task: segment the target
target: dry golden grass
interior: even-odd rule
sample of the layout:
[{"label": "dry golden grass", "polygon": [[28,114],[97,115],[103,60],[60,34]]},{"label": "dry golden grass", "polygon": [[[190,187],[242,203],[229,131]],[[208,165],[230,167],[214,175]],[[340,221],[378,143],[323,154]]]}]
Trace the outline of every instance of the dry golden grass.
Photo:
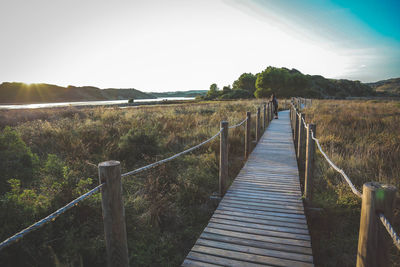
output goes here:
[{"label": "dry golden grass", "polygon": [[[0,236],[3,239],[56,209],[89,188],[97,184],[97,170],[92,164],[112,159],[121,161],[123,173],[178,153],[207,139],[219,131],[221,120],[227,120],[231,126],[243,120],[247,111],[254,113],[263,100],[245,100],[173,105],[145,106],[130,108],[111,108],[99,107],[80,109],[62,109],[11,111],[0,111],[0,128],[10,124],[31,150],[38,155],[40,163],[35,176],[21,183],[22,188],[1,197],[4,206]],[[192,153],[141,174],[124,178],[123,184],[130,258],[131,265],[150,266],[172,266],[179,265],[207,223],[214,207],[208,196],[218,191],[218,167],[219,143],[217,139]],[[61,216],[54,222],[42,228],[6,250],[0,257],[0,265],[24,266],[23,262],[32,262],[32,253],[36,255],[36,260],[43,265],[51,265],[56,257],[62,264],[78,264],[77,258],[89,265],[104,265],[104,246],[100,198],[95,196],[71,210],[69,214]],[[244,127],[229,130],[229,175],[232,180],[242,168],[244,152]],[[44,174],[50,153],[56,155],[54,160],[59,166],[56,172],[62,174],[57,178]],[[26,206],[39,206],[44,201],[49,204],[37,213]],[[21,195],[28,188],[32,196],[27,203]],[[4,181],[13,178],[1,172],[0,179]],[[252,120],[252,136],[254,140],[254,120]],[[13,167],[18,168],[17,161]]]},{"label": "dry golden grass", "polygon": [[[361,192],[363,183],[371,181],[376,181],[393,185],[400,189],[400,102],[392,101],[342,101],[322,100],[314,102],[312,107],[306,110],[306,121],[317,124],[317,135],[324,150],[336,165],[343,169]],[[341,176],[337,172],[330,168],[320,153],[316,160],[315,181],[315,196],[313,205],[324,209],[321,213],[309,212],[309,220],[316,266],[355,266],[359,226],[360,207],[361,202],[351,191]],[[397,231],[400,232],[400,204],[398,200],[397,202],[392,223]],[[400,266],[400,252],[393,246],[391,253],[391,266]]]}]

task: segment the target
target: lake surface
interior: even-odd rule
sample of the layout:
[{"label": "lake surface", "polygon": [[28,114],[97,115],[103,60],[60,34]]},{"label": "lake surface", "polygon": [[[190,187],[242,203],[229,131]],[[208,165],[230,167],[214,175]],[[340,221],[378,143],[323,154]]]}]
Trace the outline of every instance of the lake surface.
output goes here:
[{"label": "lake surface", "polygon": [[[88,106],[105,105],[109,105],[128,104],[128,99],[124,100],[117,100],[95,101],[73,102],[66,102],[48,103],[28,104],[0,105],[0,109],[29,109],[48,108],[57,107],[80,106]],[[133,103],[148,102],[158,102],[162,101],[181,100],[192,100],[196,98],[190,97],[164,97],[166,98],[146,99],[135,99]]]}]

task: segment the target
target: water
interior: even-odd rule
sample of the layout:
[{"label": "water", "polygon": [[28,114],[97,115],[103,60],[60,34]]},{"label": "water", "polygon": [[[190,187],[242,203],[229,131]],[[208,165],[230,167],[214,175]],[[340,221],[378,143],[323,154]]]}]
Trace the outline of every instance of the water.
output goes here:
[{"label": "water", "polygon": [[[28,104],[22,104],[4,105],[0,105],[0,109],[28,109],[49,108],[58,107],[81,106],[88,106],[105,105],[109,105],[128,104],[128,99],[126,100],[118,100],[96,101],[74,102],[64,102],[50,103]],[[158,102],[168,100],[166,101],[177,100],[193,100],[193,97],[163,97],[165,98],[147,99],[135,99],[133,103],[148,102]]]}]

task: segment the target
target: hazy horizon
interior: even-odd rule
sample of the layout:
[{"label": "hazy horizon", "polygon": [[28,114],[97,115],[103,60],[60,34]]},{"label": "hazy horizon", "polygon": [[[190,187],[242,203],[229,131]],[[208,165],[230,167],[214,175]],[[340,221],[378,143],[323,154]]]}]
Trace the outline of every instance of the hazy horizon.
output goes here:
[{"label": "hazy horizon", "polygon": [[396,1],[324,1],[310,0],[302,1],[234,0],[170,1],[142,0],[128,1],[120,0],[112,2],[101,0],[57,2],[48,0],[28,1],[6,1],[0,4],[3,14],[0,18],[1,41],[0,59],[0,82],[48,83],[63,86],[94,86],[102,89],[111,88],[133,88],[145,92],[157,92],[199,90],[207,90],[212,83],[217,83],[220,88],[231,84],[244,72],[259,73],[268,66],[295,68],[305,74],[320,75],[328,78],[358,80],[368,82],[400,77],[400,21],[397,15],[400,10],[400,4]]}]

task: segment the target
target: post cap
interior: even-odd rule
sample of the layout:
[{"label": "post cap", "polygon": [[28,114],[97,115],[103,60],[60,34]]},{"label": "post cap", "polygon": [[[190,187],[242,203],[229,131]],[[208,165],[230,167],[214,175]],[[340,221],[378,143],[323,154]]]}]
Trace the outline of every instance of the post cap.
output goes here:
[{"label": "post cap", "polygon": [[108,161],[102,162],[98,164],[98,167],[109,167],[116,166],[120,165],[120,162],[115,160],[112,160]]}]

